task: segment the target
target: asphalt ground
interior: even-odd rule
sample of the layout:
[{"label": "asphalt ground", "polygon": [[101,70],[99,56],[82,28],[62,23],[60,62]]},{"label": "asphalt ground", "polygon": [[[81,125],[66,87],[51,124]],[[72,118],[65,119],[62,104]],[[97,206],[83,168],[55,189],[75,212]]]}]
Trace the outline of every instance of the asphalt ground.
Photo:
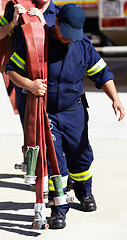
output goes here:
[{"label": "asphalt ground", "polygon": [[[66,228],[59,230],[33,230],[31,225],[33,220],[34,211],[33,211],[35,200],[35,193],[31,191],[30,187],[24,183],[24,177],[22,171],[14,169],[14,164],[22,162],[21,146],[23,145],[23,134],[19,118],[19,116],[14,114],[6,92],[2,77],[0,76],[1,87],[0,96],[0,239],[9,240],[16,240],[25,239],[30,240],[34,239],[53,240],[59,239],[60,240],[67,239],[80,240],[119,240],[127,238],[127,115],[121,123],[117,121],[118,117],[115,116],[112,107],[112,103],[102,91],[86,91],[86,94],[90,108],[88,109],[89,113],[89,138],[93,149],[94,155],[93,170],[94,168],[93,183],[93,191],[97,204],[97,211],[89,213],[81,212],[79,203],[75,197],[73,204],[72,202],[70,205],[70,209],[67,215],[66,224],[67,224]],[[119,96],[127,112],[127,92],[119,92]],[[46,208],[46,216],[50,217],[50,209]],[[72,189],[69,193],[70,196],[75,196]]]}]

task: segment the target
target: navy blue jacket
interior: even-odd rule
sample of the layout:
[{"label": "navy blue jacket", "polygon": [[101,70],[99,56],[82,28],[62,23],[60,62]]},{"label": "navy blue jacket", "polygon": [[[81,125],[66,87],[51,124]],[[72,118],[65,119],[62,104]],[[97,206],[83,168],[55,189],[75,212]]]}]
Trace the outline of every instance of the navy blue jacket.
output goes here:
[{"label": "navy blue jacket", "polygon": [[[49,44],[48,67],[48,78],[47,101],[47,111],[52,114],[62,111],[66,109],[75,103],[80,97],[82,93],[83,87],[83,77],[86,72],[87,76],[94,82],[96,87],[99,88],[105,83],[109,80],[114,78],[113,74],[109,70],[108,66],[100,56],[93,46],[88,38],[84,35],[83,40],[79,41],[73,41],[68,44],[64,44],[57,40],[50,38]],[[25,46],[25,39],[19,47],[15,53],[20,56],[20,58],[24,60],[24,63],[22,67],[24,71],[27,69],[26,63]],[[20,66],[14,61],[15,57],[13,54],[5,70],[14,70],[12,71],[18,70]]]}]

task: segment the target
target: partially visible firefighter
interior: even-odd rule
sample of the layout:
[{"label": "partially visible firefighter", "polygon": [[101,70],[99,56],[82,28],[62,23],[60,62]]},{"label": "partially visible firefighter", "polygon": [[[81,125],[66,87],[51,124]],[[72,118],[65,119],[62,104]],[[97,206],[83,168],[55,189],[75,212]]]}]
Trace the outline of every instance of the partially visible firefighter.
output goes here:
[{"label": "partially visible firefighter", "polygon": [[[19,0],[20,1],[9,1],[6,6],[4,15],[1,17],[0,22],[0,39],[4,41],[0,43],[0,44],[6,43],[4,42],[8,40],[9,40],[10,45],[6,44],[5,46],[7,51],[6,50],[4,62],[5,63],[1,62],[1,65],[2,63],[1,70],[4,75],[4,72],[8,57],[12,55],[15,51],[17,47],[21,43],[24,36],[22,30],[21,25],[24,24],[23,19],[22,17],[21,19],[21,14],[27,14],[32,17],[33,16],[37,16],[40,21],[40,23],[46,21],[49,26],[52,26],[55,22],[56,15],[58,12],[60,7],[56,5],[51,1],[50,0],[44,1],[36,0],[35,3],[34,7],[30,8],[29,8],[28,12],[20,3],[25,4],[28,2],[28,5],[33,2],[27,1],[23,2]],[[23,150],[24,160],[24,161],[22,165],[23,166],[22,170],[31,173],[31,172],[35,174],[36,167],[35,160],[36,159],[37,161],[39,149],[38,145],[36,148],[28,147],[26,151],[24,151],[24,145],[22,149]],[[21,121],[24,131],[24,125],[25,111],[27,94],[23,92],[23,89],[14,84],[14,89],[15,87],[17,105],[20,116]],[[42,228],[44,224],[45,226],[46,221],[45,214],[45,208],[43,202],[41,202],[41,203],[37,201],[34,207],[35,213],[34,224],[34,228]],[[29,170],[28,167],[31,163],[32,167],[32,171]],[[39,177],[42,178],[42,179],[39,180],[43,181],[43,177]],[[38,194],[39,195],[37,190],[36,189],[36,194]],[[34,163],[33,164],[30,162],[34,161]],[[1,44],[1,49],[2,50],[3,49]],[[26,168],[26,164],[27,162],[27,167]],[[43,195],[43,192],[40,194]],[[15,58],[16,62],[17,58]],[[25,156],[27,153],[27,157]],[[47,183],[48,185],[48,180]],[[40,218],[37,217],[39,216]]]},{"label": "partially visible firefighter", "polygon": [[[22,20],[20,17],[20,15],[26,12],[25,8],[20,4],[19,5],[17,0],[14,5],[14,1],[8,1],[7,5],[6,6],[4,15],[0,20],[0,39],[6,38],[7,34],[9,38],[12,38],[12,52],[14,52],[17,48],[21,42],[23,38],[23,33],[21,28],[21,24],[23,24]],[[60,7],[56,5],[50,0],[43,1],[35,0],[36,8],[33,8],[29,10],[28,14],[31,16],[35,15],[39,17],[40,21],[43,21],[43,15],[48,25],[51,26],[55,23],[55,19],[56,15],[58,12]],[[14,84],[16,95],[17,108],[18,110],[22,126],[24,127],[24,119],[25,109],[26,95],[27,94],[23,93],[22,88],[20,88],[15,85]],[[8,51],[7,55],[12,55],[8,47]],[[7,61],[6,59],[4,66],[2,67],[4,68]],[[4,71],[4,69],[1,70]]]}]

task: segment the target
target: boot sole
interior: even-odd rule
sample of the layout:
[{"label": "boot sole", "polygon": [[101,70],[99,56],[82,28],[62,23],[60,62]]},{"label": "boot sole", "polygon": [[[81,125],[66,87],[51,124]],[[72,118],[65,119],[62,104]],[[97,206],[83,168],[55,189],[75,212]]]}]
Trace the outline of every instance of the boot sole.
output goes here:
[{"label": "boot sole", "polygon": [[52,229],[61,229],[65,227],[66,226],[66,222],[65,224],[52,225],[49,225],[49,228]]}]

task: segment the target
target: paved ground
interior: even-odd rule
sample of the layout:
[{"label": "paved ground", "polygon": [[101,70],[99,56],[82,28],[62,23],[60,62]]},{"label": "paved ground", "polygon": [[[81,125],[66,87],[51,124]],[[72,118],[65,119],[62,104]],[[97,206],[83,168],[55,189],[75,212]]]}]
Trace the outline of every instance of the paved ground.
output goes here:
[{"label": "paved ground", "polygon": [[[112,110],[111,103],[105,94],[101,92],[86,92],[88,100],[90,106],[89,111],[90,118],[89,125],[89,133],[91,144],[93,148],[95,159],[93,165],[94,169],[93,184],[93,191],[97,204],[98,208],[96,212],[86,213],[80,211],[79,203],[75,198],[74,202],[70,206],[70,210],[67,216],[67,227],[62,230],[33,230],[31,226],[33,218],[33,208],[35,200],[35,193],[30,191],[29,186],[25,185],[23,175],[20,170],[15,170],[13,166],[16,163],[21,163],[22,160],[21,147],[23,143],[23,136],[19,118],[18,116],[14,115],[3,84],[1,76],[0,79],[1,83],[0,100],[0,161],[1,165],[0,170],[0,239],[8,240],[9,239],[16,240],[25,239],[23,240],[42,239],[47,240],[51,239],[68,240],[72,238],[75,240],[79,239],[84,240],[119,240],[127,238],[127,153],[127,116],[123,121],[119,123]],[[124,105],[127,113],[127,93],[119,93],[120,98]],[[50,214],[50,209],[47,209],[47,218]],[[69,194],[73,196],[73,191]]]}]

